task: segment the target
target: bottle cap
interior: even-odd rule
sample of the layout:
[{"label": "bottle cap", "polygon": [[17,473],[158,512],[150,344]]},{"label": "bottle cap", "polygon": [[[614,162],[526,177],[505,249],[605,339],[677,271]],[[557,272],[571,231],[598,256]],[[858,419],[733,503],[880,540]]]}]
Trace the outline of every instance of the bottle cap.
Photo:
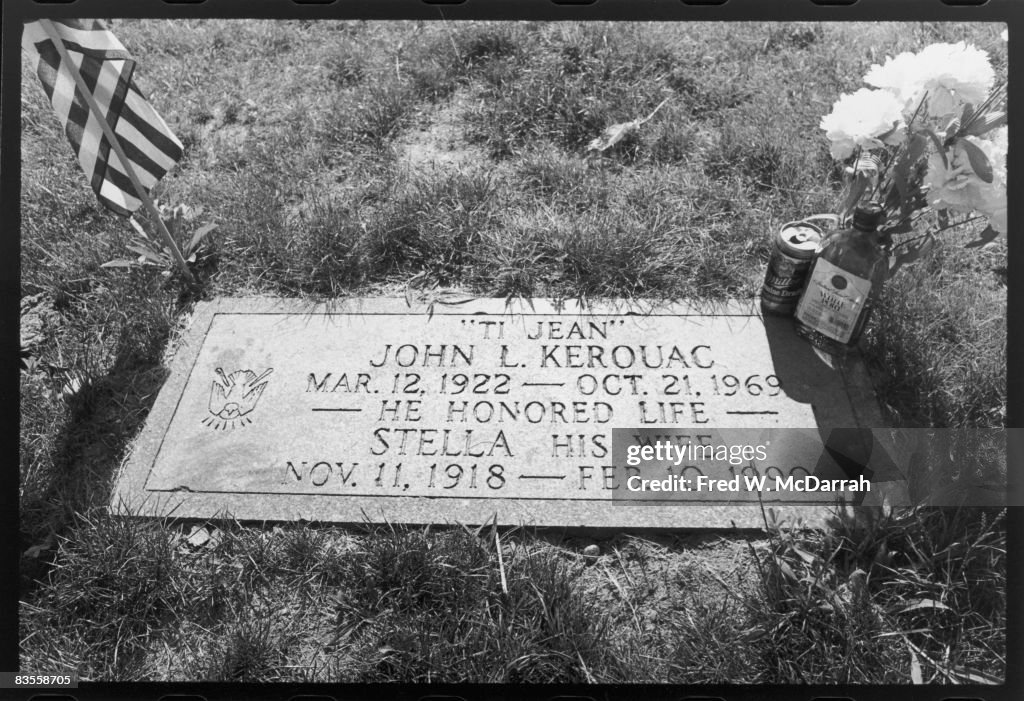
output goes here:
[{"label": "bottle cap", "polygon": [[854,212],[853,219],[853,223],[856,228],[871,231],[876,229],[885,221],[885,212],[882,206],[875,202],[871,202],[857,206]]}]

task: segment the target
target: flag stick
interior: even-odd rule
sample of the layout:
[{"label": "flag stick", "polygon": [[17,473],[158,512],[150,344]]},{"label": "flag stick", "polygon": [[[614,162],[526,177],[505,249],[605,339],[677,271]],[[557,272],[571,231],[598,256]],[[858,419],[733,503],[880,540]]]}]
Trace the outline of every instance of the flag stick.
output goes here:
[{"label": "flag stick", "polygon": [[194,285],[195,281],[177,244],[166,227],[155,206],[138,178],[117,137],[74,63],[71,60],[61,38],[49,19],[39,19],[40,24],[48,36],[54,43],[63,64],[67,66],[79,90],[83,95],[92,113],[99,123],[108,141],[124,168],[138,196],[150,215],[155,220],[156,225],[189,283]]}]

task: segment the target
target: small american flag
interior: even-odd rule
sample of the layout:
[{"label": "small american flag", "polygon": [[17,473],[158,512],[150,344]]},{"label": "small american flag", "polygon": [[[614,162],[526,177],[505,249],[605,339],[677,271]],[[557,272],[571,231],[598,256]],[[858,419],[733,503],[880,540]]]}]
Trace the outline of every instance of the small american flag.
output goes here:
[{"label": "small american flag", "polygon": [[[147,193],[182,158],[182,145],[137,87],[132,78],[136,63],[115,36],[98,20],[62,20],[52,20],[51,25],[62,40],[69,59],[74,65],[117,138],[137,178]],[[64,64],[59,51],[40,21],[25,24],[22,46],[36,65],[37,74],[94,191],[101,202],[113,211],[126,216],[134,212],[142,203],[126,169],[109,143],[97,118],[77,85],[70,67]]]}]

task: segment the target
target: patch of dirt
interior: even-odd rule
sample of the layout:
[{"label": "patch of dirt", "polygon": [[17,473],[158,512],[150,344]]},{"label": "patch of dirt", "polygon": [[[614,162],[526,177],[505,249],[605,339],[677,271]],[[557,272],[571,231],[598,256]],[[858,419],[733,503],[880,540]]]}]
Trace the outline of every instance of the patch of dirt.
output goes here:
[{"label": "patch of dirt", "polygon": [[465,137],[465,127],[463,116],[469,107],[470,97],[465,91],[457,91],[449,102],[426,107],[417,114],[413,121],[417,126],[407,131],[396,140],[394,145],[400,159],[415,169],[469,166],[487,161],[482,149],[468,142]]},{"label": "patch of dirt", "polygon": [[[475,167],[488,162],[485,150],[468,142],[465,136],[466,127],[464,115],[469,108],[471,98],[467,91],[459,90],[448,102],[422,105],[411,120],[413,126],[399,135],[392,143],[397,160],[411,170],[455,170]],[[291,199],[285,211],[285,221],[293,223],[313,218],[316,202],[326,203],[350,193],[353,186],[348,181],[348,172],[326,170],[304,185],[304,191],[317,194],[313,196],[297,195]]]},{"label": "patch of dirt", "polygon": [[192,118],[199,124],[194,134],[196,148],[200,151],[204,164],[208,167],[214,166],[228,157],[242,152],[257,122],[258,107],[254,100],[236,101],[227,98],[214,105],[210,111],[202,110]]},{"label": "patch of dirt", "polygon": [[34,352],[44,345],[48,337],[60,322],[60,315],[56,310],[52,299],[44,293],[40,293],[30,296],[22,297],[20,301],[20,340],[22,352]]},{"label": "patch of dirt", "polygon": [[[724,602],[730,609],[742,609],[741,599],[759,585],[753,550],[760,553],[769,545],[763,535],[696,533],[682,536],[662,535],[641,536],[623,535],[605,540],[569,539],[557,544],[580,568],[580,582],[590,597],[608,611],[617,624],[640,633],[649,633],[666,624],[673,614],[689,607],[696,601],[719,605]],[[581,554],[587,542],[595,544],[600,552],[596,558],[588,558]]]}]

